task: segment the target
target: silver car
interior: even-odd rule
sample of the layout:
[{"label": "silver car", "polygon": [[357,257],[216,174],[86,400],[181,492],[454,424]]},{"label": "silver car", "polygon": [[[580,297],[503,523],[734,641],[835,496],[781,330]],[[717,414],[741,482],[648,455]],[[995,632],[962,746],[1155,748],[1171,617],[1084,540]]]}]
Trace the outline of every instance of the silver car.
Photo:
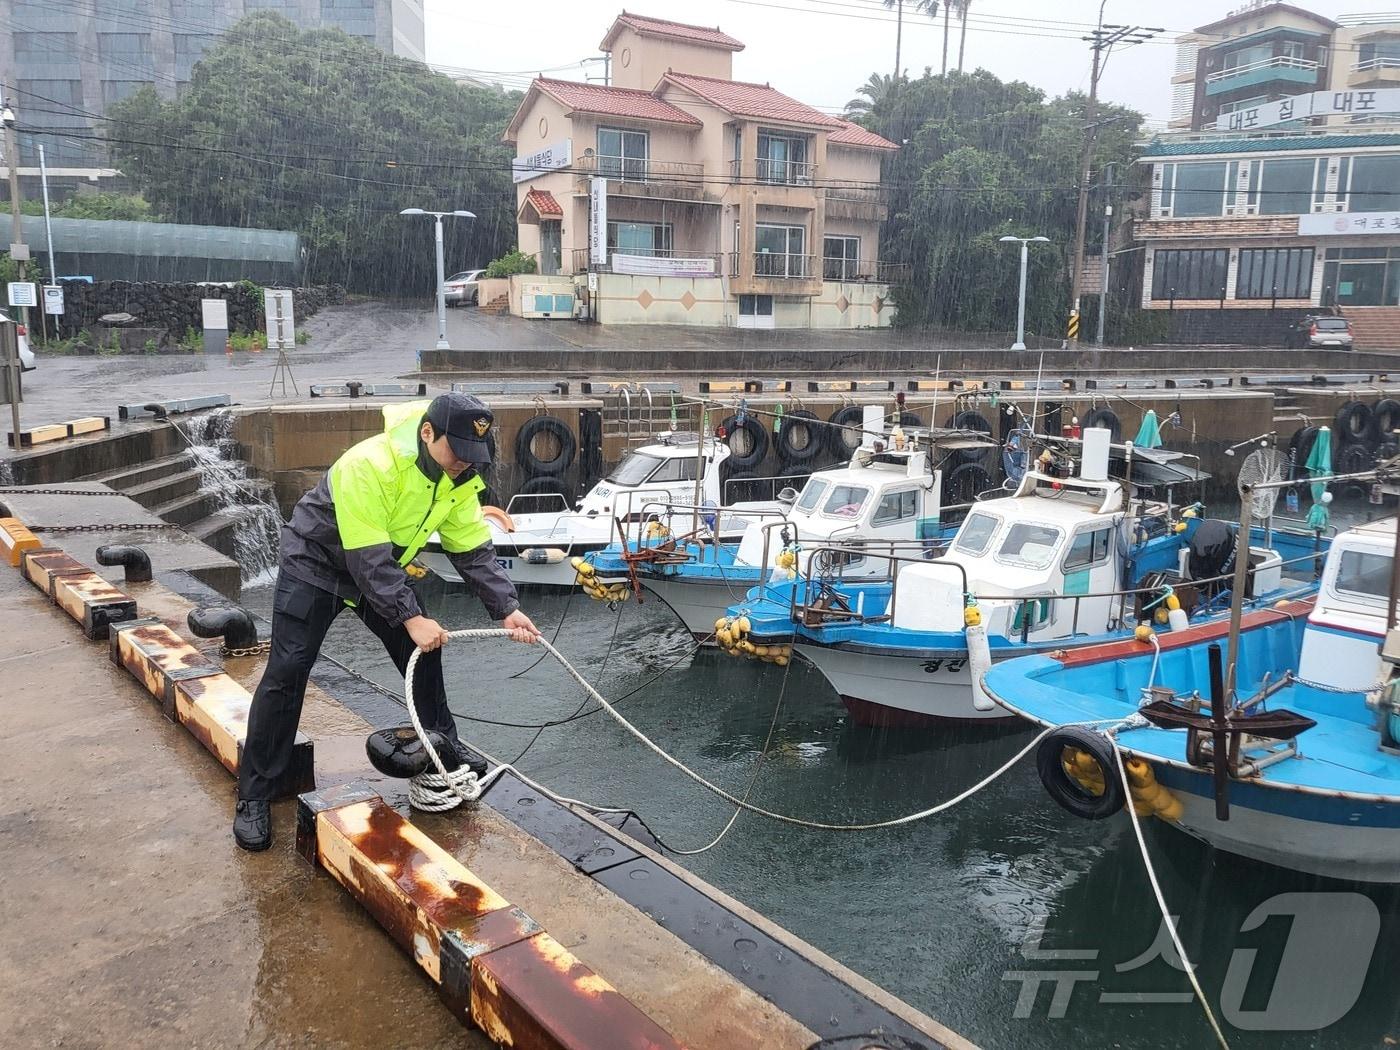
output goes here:
[{"label": "silver car", "polygon": [[448,306],[475,305],[478,300],[478,280],[484,271],[480,269],[458,272],[444,281],[444,298]]}]

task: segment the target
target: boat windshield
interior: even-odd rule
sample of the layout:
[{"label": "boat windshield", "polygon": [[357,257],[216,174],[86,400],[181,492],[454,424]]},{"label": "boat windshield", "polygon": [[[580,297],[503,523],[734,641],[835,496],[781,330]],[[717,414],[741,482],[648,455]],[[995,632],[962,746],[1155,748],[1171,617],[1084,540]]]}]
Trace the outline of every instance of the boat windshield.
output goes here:
[{"label": "boat windshield", "polygon": [[849,484],[835,484],[823,507],[823,513],[832,516],[844,518],[856,518],[870,494],[870,489],[864,486]]},{"label": "boat windshield", "polygon": [[1346,550],[1341,555],[1334,587],[1338,591],[1373,598],[1387,599],[1389,593],[1393,559],[1392,555],[1358,550]]},{"label": "boat windshield", "polygon": [[809,513],[815,509],[829,484],[827,481],[813,478],[808,481],[797,504],[795,509]]},{"label": "boat windshield", "polygon": [[985,553],[1000,523],[1000,519],[993,515],[981,512],[972,512],[964,522],[956,540],[955,549],[966,554],[979,555]]},{"label": "boat windshield", "polygon": [[1060,529],[1052,526],[1020,522],[1012,525],[997,552],[997,559],[1033,568],[1044,568],[1050,564],[1064,535]]},{"label": "boat windshield", "polygon": [[618,486],[633,486],[643,484],[662,460],[658,457],[633,451],[623,458],[606,480]]}]

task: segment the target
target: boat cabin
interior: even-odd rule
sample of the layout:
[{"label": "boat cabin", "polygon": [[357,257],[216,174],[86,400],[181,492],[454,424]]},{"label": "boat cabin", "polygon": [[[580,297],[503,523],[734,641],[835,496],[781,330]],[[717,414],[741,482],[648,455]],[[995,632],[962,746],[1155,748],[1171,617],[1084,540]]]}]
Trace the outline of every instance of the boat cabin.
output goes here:
[{"label": "boat cabin", "polygon": [[628,451],[615,468],[583,497],[577,508],[578,513],[620,518],[625,522],[637,520],[644,510],[653,515],[663,514],[666,503],[689,506],[694,502],[697,471],[701,480],[701,505],[721,505],[720,465],[731,455],[727,443],[706,436],[700,449],[700,436],[693,432],[672,432],[661,436],[657,441]]},{"label": "boat cabin", "polygon": [[1384,676],[1379,647],[1385,635],[1396,539],[1396,518],[1391,518],[1355,527],[1339,534],[1332,542],[1324,566],[1319,593],[1305,628],[1298,672],[1303,679],[1343,689],[1367,689]]}]

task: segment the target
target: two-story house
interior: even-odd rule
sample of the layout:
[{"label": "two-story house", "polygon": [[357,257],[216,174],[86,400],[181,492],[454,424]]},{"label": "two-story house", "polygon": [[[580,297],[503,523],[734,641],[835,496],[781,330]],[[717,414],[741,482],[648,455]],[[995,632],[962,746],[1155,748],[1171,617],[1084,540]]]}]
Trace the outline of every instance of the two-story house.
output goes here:
[{"label": "two-story house", "polygon": [[615,20],[599,47],[611,57],[608,86],[539,77],[533,81],[503,137],[515,147],[519,248],[537,256],[540,274],[573,277],[579,301],[601,323],[674,323],[752,327],[871,327],[891,324],[893,268],[880,261],[880,229],[887,212],[880,184],[882,158],[898,147],[881,137],[791,98],[769,85],[733,80],[732,56],[745,45],[722,31],[624,13]]}]

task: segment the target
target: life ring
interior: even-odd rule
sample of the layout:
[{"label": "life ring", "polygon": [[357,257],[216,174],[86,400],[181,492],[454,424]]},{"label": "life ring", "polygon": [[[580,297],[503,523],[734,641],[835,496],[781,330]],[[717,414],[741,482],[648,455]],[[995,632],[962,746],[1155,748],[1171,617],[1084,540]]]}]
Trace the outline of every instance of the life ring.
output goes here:
[{"label": "life ring", "polygon": [[827,431],[827,448],[831,456],[843,464],[849,461],[862,441],[863,410],[861,406],[849,405],[835,411],[828,419],[830,426]]},{"label": "life ring", "polygon": [[1372,416],[1370,408],[1361,401],[1347,401],[1337,411],[1334,421],[1336,431],[1343,443],[1358,443],[1367,439],[1371,428]]},{"label": "life ring", "polygon": [[748,470],[761,464],[768,453],[769,439],[765,427],[754,417],[749,415],[741,425],[737,415],[731,415],[720,424],[726,434],[730,455],[725,461],[736,470]]},{"label": "life ring", "polygon": [[1371,410],[1371,419],[1372,437],[1379,445],[1395,441],[1395,431],[1400,429],[1400,401],[1388,397],[1377,401]]},{"label": "life ring", "polygon": [[944,475],[942,487],[942,500],[944,507],[957,506],[973,502],[980,493],[992,487],[992,478],[988,471],[979,463],[963,463]]},{"label": "life ring", "polygon": [[[955,414],[950,421],[951,428],[975,431],[990,437],[993,432],[992,424],[980,413],[974,410],[964,410]],[[985,463],[988,455],[993,449],[987,448],[956,450],[953,454],[953,462],[962,464],[975,463]]]},{"label": "life ring", "polygon": [[[515,459],[531,477],[560,475],[572,464],[577,448],[575,437],[565,423],[556,417],[548,415],[539,415],[529,419],[518,430],[515,442]],[[541,453],[536,451],[537,439],[542,447]]]},{"label": "life ring", "polygon": [[1109,430],[1111,435],[1111,442],[1116,443],[1120,441],[1122,436],[1122,425],[1120,419],[1111,409],[1102,408],[1090,412],[1084,419],[1082,425],[1083,429],[1094,428],[1104,428]]},{"label": "life ring", "polygon": [[[1118,769],[1114,745],[1102,734],[1081,726],[1062,726],[1049,734],[1036,749],[1036,766],[1040,779],[1050,797],[1069,813],[1087,820],[1100,820],[1116,814],[1125,805],[1125,795]],[[1067,771],[1068,756],[1075,752],[1086,755],[1093,761],[1088,764],[1089,787]],[[1094,765],[1098,775],[1094,776]]]},{"label": "life ring", "polygon": [[515,526],[512,517],[499,507],[484,504],[481,508],[484,519],[496,524],[503,532],[510,533],[515,531]]},{"label": "life ring", "polygon": [[786,415],[775,439],[775,451],[785,467],[799,466],[813,460],[823,448],[823,432],[826,428],[822,425],[815,414],[809,411],[797,410]]}]

